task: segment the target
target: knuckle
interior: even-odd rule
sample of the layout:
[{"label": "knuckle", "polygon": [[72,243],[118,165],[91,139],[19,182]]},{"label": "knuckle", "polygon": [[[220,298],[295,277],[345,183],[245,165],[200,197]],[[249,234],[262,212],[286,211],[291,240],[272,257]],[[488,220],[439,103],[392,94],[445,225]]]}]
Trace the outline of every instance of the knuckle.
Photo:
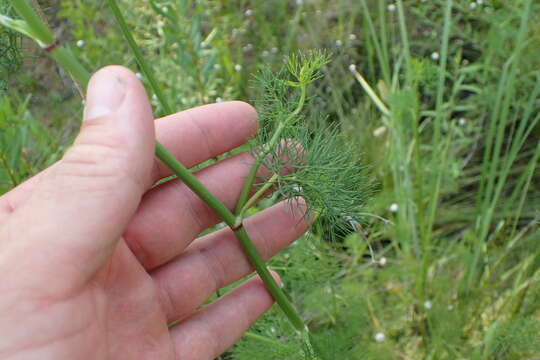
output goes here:
[{"label": "knuckle", "polygon": [[125,186],[133,183],[137,183],[137,179],[130,166],[131,161],[125,150],[122,146],[123,142],[120,136],[112,134],[103,134],[96,139],[89,139],[91,136],[79,139],[65,154],[57,171],[57,175],[62,177],[83,179],[87,181],[79,181],[76,183],[87,187],[87,190],[107,190],[119,186]]}]

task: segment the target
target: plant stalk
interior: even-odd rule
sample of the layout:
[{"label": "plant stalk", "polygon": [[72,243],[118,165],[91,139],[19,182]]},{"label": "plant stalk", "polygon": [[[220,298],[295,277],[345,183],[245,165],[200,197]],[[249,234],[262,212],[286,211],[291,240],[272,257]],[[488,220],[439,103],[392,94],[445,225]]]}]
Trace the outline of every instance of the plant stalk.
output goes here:
[{"label": "plant stalk", "polygon": [[142,52],[135,41],[127,24],[115,0],[107,0],[108,3],[118,24],[134,55],[143,73],[146,77],[151,87],[154,91],[164,110],[167,115],[171,114],[174,112],[165,95],[155,78],[152,71],[145,60]]},{"label": "plant stalk", "polygon": [[274,174],[245,204],[237,215],[238,218],[243,218],[244,213],[250,208],[273,186],[274,186],[278,178],[278,174]]},{"label": "plant stalk", "polygon": [[263,160],[269,153],[279,140],[282,132],[296,116],[300,113],[304,106],[307,94],[307,86],[304,84],[300,84],[301,93],[298,105],[292,113],[282,122],[278,126],[272,137],[263,150],[256,158],[249,171],[236,206],[235,213],[240,214],[245,205],[248,200],[249,194],[253,185],[258,170]]}]

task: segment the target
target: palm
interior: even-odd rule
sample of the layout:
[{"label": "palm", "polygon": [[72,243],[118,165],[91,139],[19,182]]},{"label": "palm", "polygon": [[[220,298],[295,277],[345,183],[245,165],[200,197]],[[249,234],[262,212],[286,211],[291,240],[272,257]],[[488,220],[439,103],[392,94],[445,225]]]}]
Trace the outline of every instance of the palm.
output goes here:
[{"label": "palm", "polygon": [[[59,353],[72,354],[71,358],[84,359],[174,359],[174,351],[166,320],[166,316],[160,304],[156,287],[150,276],[137,260],[122,240],[110,261],[96,274],[96,278],[81,289],[80,294],[56,305],[57,310],[50,314],[50,321],[59,325],[58,330],[58,338],[50,345],[64,347]],[[44,359],[50,350],[58,353],[59,349],[42,348]]]}]

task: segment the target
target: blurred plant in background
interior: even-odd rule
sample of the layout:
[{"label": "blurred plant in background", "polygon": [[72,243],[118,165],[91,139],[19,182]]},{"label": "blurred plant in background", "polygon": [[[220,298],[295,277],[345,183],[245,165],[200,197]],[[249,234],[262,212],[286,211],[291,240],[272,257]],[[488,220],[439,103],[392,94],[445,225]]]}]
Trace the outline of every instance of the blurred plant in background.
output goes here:
[{"label": "blurred plant in background", "polygon": [[[309,49],[328,49],[334,59],[323,68],[324,76],[312,90],[316,93],[310,112],[328,114],[327,121],[342,133],[351,149],[368,164],[378,190],[360,222],[334,230],[330,236],[318,228],[271,261],[305,316],[326,359],[527,359],[540,355],[540,174],[538,170],[540,120],[540,4],[532,0],[418,1],[355,0],[195,1],[137,0],[123,2],[131,28],[172,102],[179,110],[209,102],[236,99],[258,99],[263,91],[248,80],[264,65],[279,69],[286,54]],[[5,93],[0,90],[0,193],[55,161],[71,140],[79,124],[82,104],[69,80],[29,47],[20,52],[22,43],[2,28],[0,35],[1,70]],[[60,25],[62,42],[69,43],[90,69],[117,62],[139,71],[103,1],[39,1],[48,20]],[[223,359],[300,359],[299,345],[289,338],[290,326],[274,309],[260,321]],[[162,111],[154,99],[156,116]],[[9,11],[0,0],[1,13]],[[273,198],[263,201],[262,207],[271,204]]]},{"label": "blurred plant in background", "polygon": [[[0,28],[0,96],[4,93],[7,88],[10,75],[17,71],[21,61],[20,46],[21,48],[21,37],[15,32],[4,27]],[[6,2],[0,2],[0,14],[11,15],[11,10],[10,5]]]}]

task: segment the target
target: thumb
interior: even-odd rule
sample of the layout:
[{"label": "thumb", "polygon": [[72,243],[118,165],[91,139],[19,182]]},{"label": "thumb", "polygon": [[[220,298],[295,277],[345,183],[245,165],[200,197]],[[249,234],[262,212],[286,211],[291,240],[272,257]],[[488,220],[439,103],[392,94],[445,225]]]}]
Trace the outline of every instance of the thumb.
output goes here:
[{"label": "thumb", "polygon": [[[24,236],[32,245],[31,251],[46,253],[46,262],[75,267],[79,280],[92,275],[101,267],[112,253],[124,229],[137,207],[143,193],[151,184],[155,135],[151,109],[143,86],[132,72],[119,66],[111,66],[98,71],[89,82],[83,122],[80,133],[61,161],[49,171],[33,192],[31,197],[20,209],[19,224],[14,226],[24,232]],[[62,269],[62,279],[69,273],[75,273]]]}]

